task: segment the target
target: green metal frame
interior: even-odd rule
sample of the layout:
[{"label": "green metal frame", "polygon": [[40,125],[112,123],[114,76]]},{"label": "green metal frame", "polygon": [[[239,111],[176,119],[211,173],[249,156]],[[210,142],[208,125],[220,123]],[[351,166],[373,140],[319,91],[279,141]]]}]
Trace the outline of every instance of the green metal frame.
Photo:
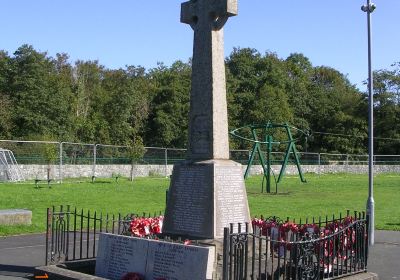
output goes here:
[{"label": "green metal frame", "polygon": [[[306,183],[302,170],[295,143],[299,140],[293,138],[291,129],[297,130],[306,136],[305,132],[297,128],[291,126],[286,123],[282,124],[272,123],[268,122],[267,124],[261,125],[248,125],[231,131],[230,134],[240,139],[254,143],[249,159],[247,167],[244,176],[245,180],[248,176],[256,154],[258,154],[263,170],[266,181],[266,189],[267,193],[271,193],[271,168],[272,144],[286,144],[288,145],[278,178],[276,182],[276,193],[278,190],[277,184],[283,179],[291,152],[294,156],[294,160],[297,167],[301,182]],[[287,141],[273,141],[272,135],[266,134],[265,141],[260,141],[256,131],[261,129],[266,132],[270,129],[276,129],[278,128],[284,128],[287,135]],[[237,133],[244,128],[249,128],[253,138],[245,138]],[[261,148],[262,143],[267,146],[267,159],[265,159]]]}]

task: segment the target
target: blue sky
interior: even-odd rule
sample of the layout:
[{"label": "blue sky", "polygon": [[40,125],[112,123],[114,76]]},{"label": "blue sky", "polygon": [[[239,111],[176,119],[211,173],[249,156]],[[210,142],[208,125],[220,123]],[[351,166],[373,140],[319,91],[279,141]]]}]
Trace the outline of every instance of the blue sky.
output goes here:
[{"label": "blue sky", "polygon": [[[193,33],[189,26],[180,23],[180,0],[42,0],[0,0],[0,48],[12,54],[18,47],[25,43],[33,45],[37,50],[46,51],[53,57],[58,52],[65,52],[69,54],[72,62],[78,59],[91,60],[97,59],[108,68],[118,68],[127,65],[141,65],[147,68],[155,67],[159,61],[169,65],[177,59],[185,61],[192,55],[192,43]],[[352,83],[357,85],[361,90],[367,90],[361,82],[367,78],[367,45],[366,14],[359,9],[367,0],[282,0],[278,1],[262,0],[239,0],[239,15],[229,20],[225,27],[225,56],[229,55],[234,47],[252,47],[263,53],[267,51],[276,52],[279,57],[285,58],[292,52],[301,52],[310,59],[314,66],[321,65],[330,66],[346,74]],[[400,0],[374,0],[377,8],[373,15],[373,69],[389,68],[392,63],[400,60]]]}]

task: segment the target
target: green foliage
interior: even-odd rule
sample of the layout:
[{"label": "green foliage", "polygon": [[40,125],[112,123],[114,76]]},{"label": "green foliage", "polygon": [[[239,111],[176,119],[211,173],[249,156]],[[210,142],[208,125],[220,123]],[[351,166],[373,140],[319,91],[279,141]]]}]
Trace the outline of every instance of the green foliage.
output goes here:
[{"label": "green foliage", "polygon": [[[229,113],[230,129],[240,127],[251,124],[263,124],[269,121],[276,123],[292,122],[294,116],[289,104],[288,96],[285,90],[285,85],[286,77],[284,63],[275,56],[277,55],[268,53],[264,57],[254,49],[236,49],[227,60],[228,76],[228,82],[231,86],[228,87]],[[234,148],[249,148],[251,144],[234,140]],[[277,139],[282,140],[283,135],[281,132]]]},{"label": "green foliage", "polygon": [[134,136],[132,142],[129,142],[127,146],[128,156],[131,160],[132,163],[135,163],[142,159],[146,151],[145,147],[144,147],[142,138],[137,136]]},{"label": "green foliage", "polygon": [[11,136],[11,133],[13,124],[12,119],[12,104],[9,95],[8,86],[9,74],[10,76],[9,70],[9,66],[10,60],[7,53],[3,51],[0,51],[0,138],[7,138]]},{"label": "green foliage", "polygon": [[7,95],[3,94],[5,93],[0,92],[0,137],[6,138],[10,137],[11,133],[12,126],[11,107],[11,103]]},{"label": "green foliage", "polygon": [[[178,61],[167,67],[161,63],[155,68],[147,70],[139,66],[128,66],[123,69],[107,69],[97,61],[76,61],[72,65],[67,54],[57,54],[55,58],[35,50],[32,46],[23,45],[12,55],[0,50],[0,138],[32,140],[40,136],[50,135],[57,141],[100,143],[123,145],[131,140],[133,135],[141,137],[146,146],[155,146],[183,148],[187,147],[189,103],[191,82],[191,62],[186,63]],[[306,142],[298,143],[298,149],[316,152],[333,152],[354,154],[367,153],[367,97],[348,81],[346,76],[332,68],[324,66],[314,67],[306,56],[295,52],[283,60],[271,52],[263,54],[252,48],[237,48],[226,58],[227,91],[229,128],[233,129],[247,125],[271,122],[278,123],[287,122],[301,129],[314,132]],[[399,154],[400,142],[386,139],[400,139],[400,63],[395,63],[391,69],[376,71],[374,75],[376,152],[382,154]],[[231,138],[231,148],[250,148],[251,144]],[[277,132],[274,139],[285,138],[284,134]]]},{"label": "green foliage", "polygon": [[366,152],[366,147],[363,142],[367,132],[367,120],[364,111],[366,105],[364,96],[338,71],[328,67],[316,67],[312,76],[312,83],[309,89],[310,98],[309,103],[312,113],[308,118],[310,128],[315,131],[321,131],[327,133],[331,133],[349,135],[357,135],[361,137],[352,137],[332,135],[325,135],[315,134],[311,143],[313,151],[348,153],[362,153]]},{"label": "green foliage", "polygon": [[44,147],[44,152],[43,154],[48,164],[53,164],[57,161],[58,157],[58,153],[57,148],[54,144],[46,144]]},{"label": "green foliage", "polygon": [[169,68],[161,64],[157,68],[152,70],[150,74],[151,79],[154,84],[154,95],[151,101],[150,113],[146,130],[145,139],[146,144],[154,146],[169,147],[174,147],[181,148],[187,146],[189,103],[190,82],[191,72],[190,65],[177,61]]},{"label": "green foliage", "polygon": [[[392,64],[393,70],[382,70],[374,72],[374,95],[375,115],[376,119],[375,130],[376,135],[386,138],[400,139],[400,62]],[[395,154],[399,152],[400,148],[400,140],[396,141],[377,141],[376,153],[382,153]]]}]

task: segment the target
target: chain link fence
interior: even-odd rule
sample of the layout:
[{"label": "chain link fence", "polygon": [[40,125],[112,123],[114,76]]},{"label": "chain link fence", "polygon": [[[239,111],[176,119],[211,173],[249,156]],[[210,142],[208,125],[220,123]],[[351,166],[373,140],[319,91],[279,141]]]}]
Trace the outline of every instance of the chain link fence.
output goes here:
[{"label": "chain link fence", "polygon": [[[72,169],[81,168],[80,176],[85,177],[97,176],[96,172],[100,167],[113,166],[131,165],[131,160],[126,146],[83,143],[40,141],[0,140],[0,148],[11,150],[14,154],[17,161],[26,172],[30,166],[43,166],[43,169],[52,169],[51,176],[60,180],[69,177]],[[361,166],[368,165],[368,155],[360,155],[328,153],[299,152],[298,155],[302,165],[317,166],[319,171],[321,166],[335,166],[346,167],[339,170],[347,170],[346,168],[356,165]],[[145,155],[134,164],[158,166],[157,173],[164,176],[168,176],[171,170],[170,166],[186,159],[186,149],[151,147],[145,147]],[[374,155],[374,161],[375,165],[400,165],[400,155]],[[251,152],[250,150],[231,150],[230,155],[231,159],[244,165],[248,162]],[[284,159],[285,152],[272,152],[271,157],[272,165],[281,165]],[[260,163],[258,156],[256,154],[253,164],[256,165]],[[290,155],[288,164],[294,164],[294,157]]]}]

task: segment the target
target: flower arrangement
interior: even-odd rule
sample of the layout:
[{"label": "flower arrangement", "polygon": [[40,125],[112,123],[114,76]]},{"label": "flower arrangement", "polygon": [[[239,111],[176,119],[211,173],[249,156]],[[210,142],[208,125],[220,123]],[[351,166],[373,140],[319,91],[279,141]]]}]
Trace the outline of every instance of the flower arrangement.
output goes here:
[{"label": "flower arrangement", "polygon": [[[274,252],[279,257],[284,255],[286,250],[292,250],[292,241],[310,240],[319,239],[315,245],[314,251],[322,253],[320,261],[321,265],[324,269],[324,273],[331,273],[333,268],[332,264],[342,261],[347,261],[350,256],[354,253],[356,241],[356,232],[353,227],[345,228],[355,222],[355,218],[349,216],[339,220],[328,223],[323,227],[314,223],[299,225],[292,222],[282,222],[274,218],[265,219],[261,218],[256,218],[252,220],[253,228],[260,234],[269,237],[271,241],[277,241],[271,243],[271,254]],[[343,231],[334,238],[330,236],[340,231]]]},{"label": "flower arrangement", "polygon": [[154,236],[161,233],[162,226],[164,217],[163,216],[159,216],[159,217],[152,218],[138,217],[133,218],[131,222],[130,223],[129,231],[131,232],[132,236],[139,237],[145,237]]},{"label": "flower arrangement", "polygon": [[[292,246],[291,241],[318,239],[322,241],[316,245],[315,250],[321,250],[322,254],[321,264],[324,268],[325,273],[330,273],[332,270],[332,263],[338,262],[338,259],[347,260],[348,256],[347,251],[353,252],[356,239],[356,234],[353,228],[344,229],[353,223],[356,219],[350,216],[340,220],[338,220],[328,223],[323,227],[314,223],[302,224],[298,224],[289,221],[283,222],[276,218],[253,218],[252,223],[254,231],[273,240],[278,241],[271,245],[271,250],[279,256],[283,256],[286,250],[291,250]],[[129,230],[132,236],[148,238],[155,237],[162,232],[163,216],[159,216],[154,218],[136,217],[132,218]],[[136,273],[127,273],[121,280],[144,280],[143,276]],[[328,237],[342,230],[339,236],[339,242],[336,242]],[[191,245],[191,240],[185,240],[184,245]]]},{"label": "flower arrangement", "polygon": [[[270,236],[277,233],[280,240],[285,241],[289,232],[298,236],[315,236],[324,237],[339,231],[351,224],[355,219],[349,216],[340,221],[334,221],[321,228],[316,223],[299,225],[293,222],[288,221],[286,222],[281,222],[274,218],[271,219],[257,218],[252,219],[252,227],[260,230],[262,235],[266,236]],[[131,220],[129,230],[133,237],[147,237],[156,235],[162,233],[163,216],[159,216],[153,218],[139,217],[135,217]],[[350,234],[350,231],[343,235],[346,236]],[[185,243],[190,243],[189,241],[185,241]]]},{"label": "flower arrangement", "polygon": [[[158,217],[152,218],[139,217],[135,217],[131,220],[129,230],[132,236],[137,237],[154,237],[158,234],[162,233],[162,228],[164,216],[158,216]],[[186,238],[183,242],[184,245],[191,245],[192,241]]]},{"label": "flower arrangement", "polygon": [[125,273],[122,277],[121,280],[144,280],[144,276],[138,273],[132,272],[127,272],[129,273]]},{"label": "flower arrangement", "polygon": [[[321,228],[316,223],[299,225],[289,221],[283,223],[274,218],[265,219],[261,217],[262,218],[254,218],[252,221],[253,228],[260,230],[261,235],[268,236],[274,235],[278,230],[278,237],[283,241],[287,241],[287,237],[289,232],[301,238],[307,236],[320,237],[324,237],[333,234],[346,227],[355,221],[354,217],[346,217],[340,221],[334,221]],[[278,238],[272,238],[276,240]]]}]

